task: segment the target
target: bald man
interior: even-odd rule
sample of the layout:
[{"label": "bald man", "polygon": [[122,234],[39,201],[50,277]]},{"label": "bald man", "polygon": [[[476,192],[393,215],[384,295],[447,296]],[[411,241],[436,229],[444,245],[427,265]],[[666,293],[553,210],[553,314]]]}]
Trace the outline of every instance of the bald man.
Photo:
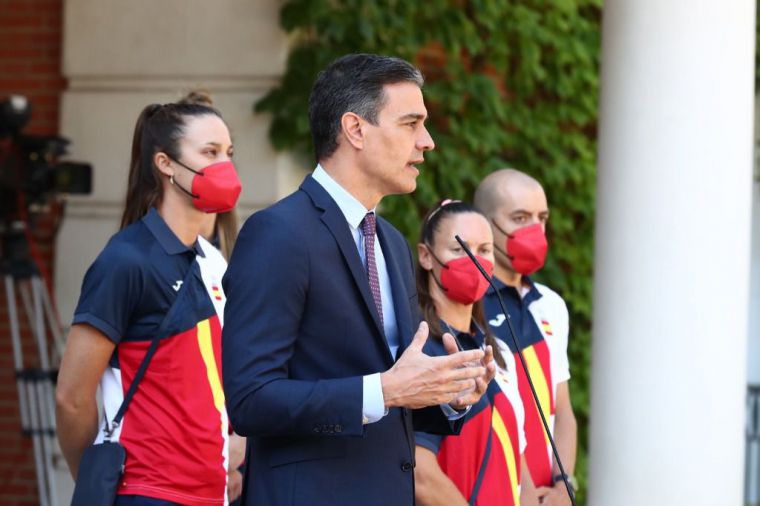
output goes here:
[{"label": "bald man", "polygon": [[[494,282],[504,301],[528,366],[541,404],[553,433],[565,471],[569,476],[572,486],[577,487],[572,476],[576,461],[577,425],[570,400],[568,381],[570,377],[567,350],[569,327],[568,312],[564,300],[555,292],[529,277],[543,266],[547,250],[545,228],[549,215],[546,195],[540,183],[525,173],[512,169],[504,169],[492,173],[483,180],[476,191],[475,203],[489,219],[493,227],[495,254]],[[528,442],[525,457],[542,506],[563,506],[571,504],[534,400],[522,368],[518,367],[518,387],[526,410],[525,429]],[[493,288],[485,296],[486,315],[497,336],[509,345],[513,353],[517,352],[512,341],[506,319]]]}]

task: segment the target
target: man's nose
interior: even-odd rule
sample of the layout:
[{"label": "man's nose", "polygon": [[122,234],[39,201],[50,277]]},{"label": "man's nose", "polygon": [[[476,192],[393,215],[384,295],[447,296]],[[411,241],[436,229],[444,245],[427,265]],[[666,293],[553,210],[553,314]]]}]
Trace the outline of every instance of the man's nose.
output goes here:
[{"label": "man's nose", "polygon": [[421,151],[429,151],[435,149],[435,143],[432,138],[426,127],[423,125],[420,137],[417,140],[417,148]]},{"label": "man's nose", "polygon": [[530,225],[540,224],[543,231],[545,232],[546,230],[546,222],[541,219],[542,218],[538,216],[534,216],[532,217],[531,218]]}]

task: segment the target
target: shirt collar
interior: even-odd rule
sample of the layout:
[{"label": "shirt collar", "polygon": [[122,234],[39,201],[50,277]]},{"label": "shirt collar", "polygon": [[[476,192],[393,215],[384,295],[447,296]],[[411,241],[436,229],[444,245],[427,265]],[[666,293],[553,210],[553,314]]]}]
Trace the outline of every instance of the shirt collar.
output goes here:
[{"label": "shirt collar", "polygon": [[193,252],[202,257],[206,257],[197,240],[191,249],[182,243],[172,231],[160,215],[155,208],[151,208],[142,219],[142,221],[148,229],[151,232],[167,254],[172,255],[189,252]]},{"label": "shirt collar", "polygon": [[312,175],[313,179],[322,186],[325,190],[336,203],[351,227],[357,229],[368,212],[374,212],[374,209],[368,210],[351,194],[329,175],[322,166],[318,164]]},{"label": "shirt collar", "polygon": [[485,341],[485,332],[473,319],[471,322],[471,327],[470,332],[462,331],[455,329],[449,325],[442,319],[440,319],[443,331],[452,333],[457,340],[467,339],[472,340],[479,346],[482,346]]},{"label": "shirt collar", "polygon": [[[499,292],[511,291],[526,303],[529,303],[542,297],[542,295],[536,287],[530,276],[524,275],[522,277],[523,284],[528,286],[528,290],[523,297],[520,298],[516,288],[506,284],[494,275],[492,277],[494,285]],[[491,294],[495,293],[493,287],[489,287],[487,293]]]}]

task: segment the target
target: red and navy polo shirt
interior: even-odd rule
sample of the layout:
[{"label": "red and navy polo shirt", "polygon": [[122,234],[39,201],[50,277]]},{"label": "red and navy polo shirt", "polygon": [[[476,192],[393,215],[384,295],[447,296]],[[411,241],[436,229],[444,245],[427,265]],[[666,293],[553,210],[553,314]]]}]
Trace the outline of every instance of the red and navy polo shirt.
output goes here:
[{"label": "red and navy polo shirt", "polygon": [[[524,446],[522,406],[512,373],[514,364],[508,353],[505,358],[509,372],[500,368],[498,381],[490,382],[487,391],[465,416],[465,420],[459,436],[442,436],[416,431],[416,444],[432,451],[436,456],[440,468],[457,487],[464,497],[471,500],[478,477],[483,469],[483,476],[475,504],[513,506],[519,504],[521,454]],[[463,349],[483,348],[485,336],[480,329],[474,328],[474,334],[459,332],[456,336]],[[426,343],[424,353],[433,356],[441,356],[446,354],[441,341],[431,338]],[[499,343],[503,356],[508,348]],[[490,439],[490,451],[486,449]]]},{"label": "red and navy polo shirt", "polygon": [[[547,418],[551,430],[553,430],[557,385],[568,380],[570,376],[567,355],[567,342],[569,325],[567,308],[561,297],[553,291],[525,276],[523,294],[494,277],[494,282],[503,299],[522,350],[543,411]],[[517,370],[518,387],[525,410],[525,430],[527,441],[525,456],[535,486],[551,486],[553,482],[553,453],[525,374],[520,364],[516,349],[506,319],[493,288],[489,288],[484,298],[486,316],[496,336],[508,344],[518,365]]]},{"label": "red and navy polo shirt", "polygon": [[[199,244],[190,249],[176,237],[155,209],[151,209],[142,219],[115,234],[86,273],[72,324],[89,324],[111,339],[117,346],[101,381],[105,416],[110,423],[118,410],[150,343],[169,309],[175,303],[179,305],[161,338],[159,346],[114,437],[125,447],[127,456],[125,469],[118,493],[152,497],[189,505],[225,504],[228,424],[221,381],[221,324],[203,277],[197,256],[205,257]],[[95,443],[103,441],[102,425]]]}]

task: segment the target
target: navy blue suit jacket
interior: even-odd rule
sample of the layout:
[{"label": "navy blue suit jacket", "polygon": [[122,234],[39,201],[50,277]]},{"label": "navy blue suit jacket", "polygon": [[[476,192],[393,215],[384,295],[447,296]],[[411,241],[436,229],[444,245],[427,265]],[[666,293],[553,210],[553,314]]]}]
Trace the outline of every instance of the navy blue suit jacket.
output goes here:
[{"label": "navy blue suit jacket", "polygon": [[[259,506],[276,505],[413,505],[414,429],[449,434],[461,424],[450,424],[438,406],[421,410],[393,409],[377,423],[362,425],[363,376],[388,370],[394,363],[373,301],[366,273],[345,217],[327,192],[309,176],[295,193],[249,218],[240,233],[223,284],[227,297],[222,351],[224,388],[230,420],[236,432],[249,438],[243,504]],[[399,355],[408,344],[419,322],[412,256],[405,238],[385,220],[378,218],[377,231],[390,279],[401,344]]]}]

